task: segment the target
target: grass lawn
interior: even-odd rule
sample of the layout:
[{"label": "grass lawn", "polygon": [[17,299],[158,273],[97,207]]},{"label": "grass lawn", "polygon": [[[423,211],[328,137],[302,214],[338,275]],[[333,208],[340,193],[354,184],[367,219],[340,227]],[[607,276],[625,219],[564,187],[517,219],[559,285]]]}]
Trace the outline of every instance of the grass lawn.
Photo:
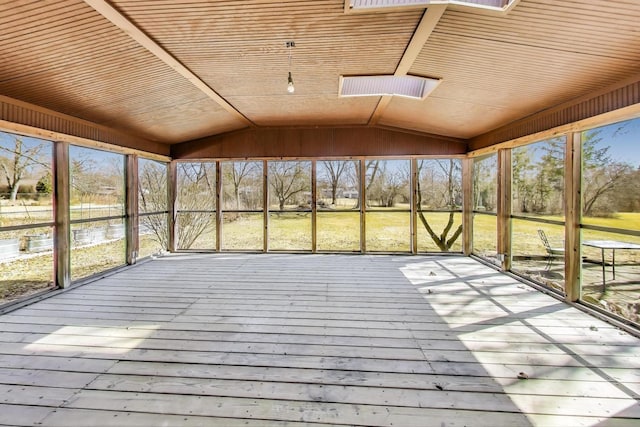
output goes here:
[{"label": "grass lawn", "polygon": [[[616,251],[616,281],[611,280],[610,265],[606,265],[607,291],[602,290],[602,269],[600,264],[601,254],[599,249],[583,247],[583,255],[590,261],[583,264],[583,296],[589,301],[600,301],[606,308],[637,320],[637,312],[640,305],[640,258],[640,251]],[[512,240],[513,270],[549,286],[562,289],[564,270],[562,259],[556,261],[547,269],[546,252],[538,235],[538,229],[543,229],[553,246],[563,246],[564,228],[560,226],[515,218],[512,224]],[[0,303],[50,287],[53,273],[51,253],[43,253],[1,263],[3,273],[0,279]],[[366,213],[366,247],[368,252],[410,252],[410,212],[398,212],[376,209]],[[358,252],[360,247],[360,218],[358,212],[335,212],[328,210],[318,210],[316,228],[317,251]],[[284,213],[270,213],[268,234],[270,250],[311,251],[311,213],[293,211]],[[71,248],[72,279],[76,280],[124,264],[125,248],[123,239],[91,246]],[[222,250],[262,250],[264,230],[263,214],[223,215],[222,232]],[[480,255],[493,256],[496,252],[496,216],[477,214],[473,217],[474,252]],[[611,218],[585,218],[585,224],[624,229],[640,230],[640,213],[623,213]],[[619,240],[640,243],[639,237],[583,229],[583,240]],[[419,252],[438,252],[439,250],[418,218],[416,231]],[[211,226],[199,237],[192,249],[216,249],[215,226]],[[161,249],[151,235],[142,235],[139,254],[141,258],[156,253]],[[426,217],[436,233],[440,235],[448,220],[449,214],[426,212]],[[461,213],[456,213],[449,237],[461,222]],[[449,251],[461,252],[461,236]],[[19,234],[28,234],[31,230],[22,230]],[[562,221],[561,217],[544,217]],[[606,252],[607,262],[610,262],[610,254]]]}]

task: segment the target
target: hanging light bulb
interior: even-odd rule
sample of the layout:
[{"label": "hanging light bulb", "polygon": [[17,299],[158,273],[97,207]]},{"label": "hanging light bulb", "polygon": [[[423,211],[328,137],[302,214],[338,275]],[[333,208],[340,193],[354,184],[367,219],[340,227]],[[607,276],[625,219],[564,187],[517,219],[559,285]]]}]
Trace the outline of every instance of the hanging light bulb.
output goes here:
[{"label": "hanging light bulb", "polygon": [[287,92],[292,95],[295,91],[295,89],[291,72],[292,50],[291,52],[292,47],[295,47],[295,42],[293,41],[289,41],[285,43],[287,44],[286,45],[289,50],[289,67],[288,76],[287,83],[288,81],[287,88]]},{"label": "hanging light bulb", "polygon": [[289,70],[288,77],[288,81],[287,92],[291,94],[295,92],[295,89],[291,73]]}]

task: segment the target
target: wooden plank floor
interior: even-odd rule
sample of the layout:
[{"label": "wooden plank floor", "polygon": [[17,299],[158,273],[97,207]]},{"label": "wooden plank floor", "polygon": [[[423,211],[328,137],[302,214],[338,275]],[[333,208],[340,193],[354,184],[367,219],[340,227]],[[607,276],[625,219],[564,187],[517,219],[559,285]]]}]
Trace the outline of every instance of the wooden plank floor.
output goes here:
[{"label": "wooden plank floor", "polygon": [[245,254],[180,254],[147,262],[0,317],[0,425],[80,426],[349,425],[412,426],[640,426],[640,340],[466,257]]}]

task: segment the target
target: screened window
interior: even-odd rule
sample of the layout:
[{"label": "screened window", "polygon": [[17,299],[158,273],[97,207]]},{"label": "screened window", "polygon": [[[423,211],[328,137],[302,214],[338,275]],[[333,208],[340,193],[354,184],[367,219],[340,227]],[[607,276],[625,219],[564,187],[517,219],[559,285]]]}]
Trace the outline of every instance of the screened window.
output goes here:
[{"label": "screened window", "polygon": [[410,250],[411,204],[411,172],[409,160],[369,160],[365,162],[366,232],[366,251],[381,252],[406,252]]},{"label": "screened window", "polygon": [[124,155],[76,146],[69,146],[70,170],[70,206],[71,228],[71,279],[76,280],[125,264],[125,254],[126,246],[124,229],[125,197]]},{"label": "screened window", "polygon": [[329,160],[327,161],[318,161],[316,168],[317,173],[316,196],[317,209],[316,220],[316,233],[317,249],[321,251],[360,251],[360,181],[359,176],[360,172],[359,161],[345,160]]},{"label": "screened window", "polygon": [[222,217],[221,250],[255,250],[260,251],[264,249],[263,180],[263,161],[235,161],[233,162],[223,162],[221,167],[222,175]]},{"label": "screened window", "polygon": [[2,276],[0,283],[0,304],[8,302],[51,288],[53,280],[53,201],[52,157],[53,142],[4,132],[0,132],[0,269]]},{"label": "screened window", "polygon": [[177,166],[177,212],[176,225],[177,249],[216,249],[216,162],[179,162]]},{"label": "screened window", "polygon": [[473,200],[473,252],[478,255],[490,260],[496,263],[497,245],[497,173],[497,154],[493,154],[483,157],[475,158],[473,164],[472,194]]},{"label": "screened window", "polygon": [[582,154],[582,252],[584,259],[582,266],[581,282],[582,300],[640,324],[640,289],[637,285],[640,281],[640,149],[638,145],[640,138],[640,118],[584,131],[581,136]]},{"label": "screened window", "polygon": [[168,250],[168,222],[167,164],[161,162],[140,158],[138,162],[139,185],[138,192],[139,227],[139,257],[145,257]]},{"label": "screened window", "polygon": [[311,226],[311,162],[305,161],[268,161],[269,217],[268,215],[269,227],[268,246],[270,250],[311,250],[312,245]]},{"label": "screened window", "polygon": [[417,199],[416,203],[418,220],[417,225],[417,249],[421,252],[437,252],[462,251],[462,167],[460,159],[419,159],[417,163],[417,187],[416,191]]}]

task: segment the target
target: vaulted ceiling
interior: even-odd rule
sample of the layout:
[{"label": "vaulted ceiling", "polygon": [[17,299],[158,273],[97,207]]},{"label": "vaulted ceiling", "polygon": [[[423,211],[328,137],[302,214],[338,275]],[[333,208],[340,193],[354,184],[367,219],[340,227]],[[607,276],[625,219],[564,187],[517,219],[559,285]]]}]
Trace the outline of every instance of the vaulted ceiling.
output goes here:
[{"label": "vaulted ceiling", "polygon": [[[478,0],[452,2],[441,0],[427,6],[360,12],[349,11],[343,0],[239,0],[219,1],[193,0],[0,0],[0,94],[164,144],[174,144],[245,128],[266,128],[278,126],[381,126],[467,139],[640,74],[640,2],[635,0],[515,0],[506,12],[471,6]],[[419,75],[442,80],[435,90],[422,101],[393,96],[339,97],[340,75]],[[286,92],[290,52],[295,94]],[[289,50],[285,42],[294,41],[296,46]]]}]

